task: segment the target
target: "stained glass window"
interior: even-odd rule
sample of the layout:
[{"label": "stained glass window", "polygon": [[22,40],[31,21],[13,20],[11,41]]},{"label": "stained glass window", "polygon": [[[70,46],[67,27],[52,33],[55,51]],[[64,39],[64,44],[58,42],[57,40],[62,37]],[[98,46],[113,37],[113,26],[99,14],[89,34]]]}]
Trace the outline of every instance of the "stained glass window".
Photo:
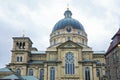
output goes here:
[{"label": "stained glass window", "polygon": [[75,63],[74,58],[74,57],[73,53],[69,52],[65,55],[65,74],[74,74],[75,72],[75,66],[74,61]]}]

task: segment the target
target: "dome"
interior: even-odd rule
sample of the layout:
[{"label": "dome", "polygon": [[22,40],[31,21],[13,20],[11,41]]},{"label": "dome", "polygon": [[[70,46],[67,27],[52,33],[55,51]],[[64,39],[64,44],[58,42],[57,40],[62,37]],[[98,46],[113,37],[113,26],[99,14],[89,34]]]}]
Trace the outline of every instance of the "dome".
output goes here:
[{"label": "dome", "polygon": [[53,32],[55,32],[57,30],[63,29],[67,26],[72,26],[73,29],[78,29],[84,31],[84,27],[83,26],[78,20],[71,18],[72,14],[70,10],[68,9],[67,9],[64,14],[65,18],[58,21],[55,25],[52,31]]}]

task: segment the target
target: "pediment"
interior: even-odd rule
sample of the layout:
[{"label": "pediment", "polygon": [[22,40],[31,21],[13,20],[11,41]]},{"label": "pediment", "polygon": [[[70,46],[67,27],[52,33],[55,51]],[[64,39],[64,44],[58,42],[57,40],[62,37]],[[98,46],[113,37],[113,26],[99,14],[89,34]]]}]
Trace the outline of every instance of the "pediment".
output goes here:
[{"label": "pediment", "polygon": [[74,42],[69,40],[70,41],[67,41],[58,46],[57,48],[84,48],[78,44]]}]

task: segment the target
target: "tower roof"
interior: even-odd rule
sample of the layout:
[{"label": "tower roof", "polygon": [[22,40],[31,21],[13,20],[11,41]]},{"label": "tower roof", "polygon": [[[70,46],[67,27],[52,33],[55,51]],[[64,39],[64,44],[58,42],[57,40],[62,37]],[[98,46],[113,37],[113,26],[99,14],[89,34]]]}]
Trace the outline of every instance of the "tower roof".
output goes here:
[{"label": "tower roof", "polygon": [[72,18],[72,13],[69,9],[68,7],[67,9],[64,13],[65,18],[58,21],[55,25],[52,31],[53,32],[57,30],[63,29],[67,26],[70,26],[74,29],[78,29],[84,31],[85,31],[83,25],[77,20]]}]

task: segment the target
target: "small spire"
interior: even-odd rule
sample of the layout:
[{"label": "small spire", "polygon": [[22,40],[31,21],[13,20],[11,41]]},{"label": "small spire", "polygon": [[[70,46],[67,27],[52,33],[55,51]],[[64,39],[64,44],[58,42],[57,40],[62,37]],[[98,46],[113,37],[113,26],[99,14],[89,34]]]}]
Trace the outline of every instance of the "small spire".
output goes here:
[{"label": "small spire", "polygon": [[25,33],[23,29],[22,33],[22,37],[25,37],[25,34],[23,33]]},{"label": "small spire", "polygon": [[72,14],[72,13],[69,9],[69,4],[67,4],[67,9],[64,13],[65,18],[71,18]]}]

